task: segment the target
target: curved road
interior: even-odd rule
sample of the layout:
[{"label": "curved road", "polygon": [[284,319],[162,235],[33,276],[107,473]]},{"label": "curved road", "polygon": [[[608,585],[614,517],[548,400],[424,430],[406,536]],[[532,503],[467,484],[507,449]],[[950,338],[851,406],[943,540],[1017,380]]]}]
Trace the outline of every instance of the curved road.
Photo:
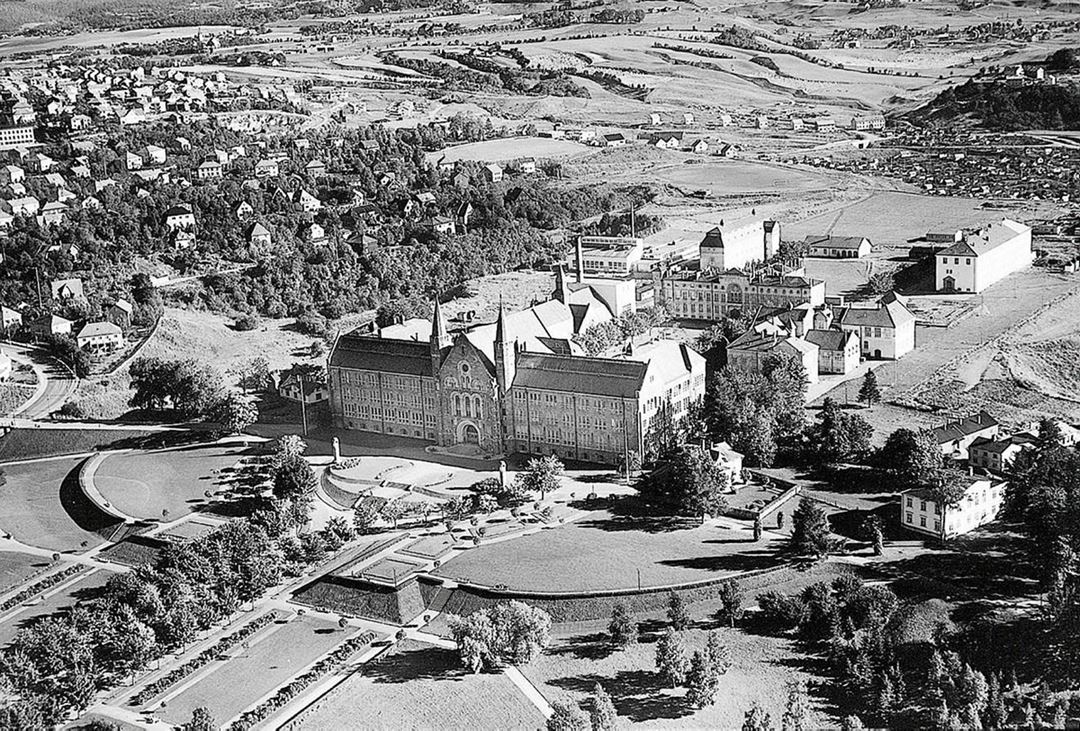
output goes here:
[{"label": "curved road", "polygon": [[34,420],[47,418],[64,404],[75,390],[77,380],[69,369],[47,355],[38,347],[5,342],[1,349],[15,361],[30,365],[37,376],[39,384],[37,390],[31,399],[12,414],[23,419]]}]

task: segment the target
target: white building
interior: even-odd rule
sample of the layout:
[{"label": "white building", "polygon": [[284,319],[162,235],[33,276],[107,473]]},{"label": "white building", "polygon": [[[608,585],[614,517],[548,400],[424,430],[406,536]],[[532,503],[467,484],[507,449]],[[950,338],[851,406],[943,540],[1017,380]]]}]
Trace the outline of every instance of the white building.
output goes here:
[{"label": "white building", "polygon": [[625,276],[638,268],[644,255],[644,242],[642,238],[634,237],[582,236],[578,239],[577,257],[580,259],[574,265],[582,274],[608,276]]},{"label": "white building", "polygon": [[191,209],[185,205],[178,205],[169,209],[165,214],[165,223],[166,227],[173,231],[181,229],[193,228],[195,225],[195,218]]},{"label": "white building", "polygon": [[961,478],[967,482],[967,490],[956,505],[942,505],[935,498],[935,492],[927,488],[917,488],[901,493],[901,526],[907,529],[934,536],[943,540],[967,533],[985,524],[995,520],[1003,504],[1006,482],[989,477],[975,476],[965,476]]},{"label": "white building", "polygon": [[862,358],[885,359],[897,359],[914,349],[916,318],[895,294],[890,293],[881,298],[873,307],[855,306],[839,309],[836,318],[836,323],[843,330],[853,332],[859,336]]},{"label": "white building", "polygon": [[753,262],[762,262],[773,256],[779,250],[781,230],[780,223],[776,221],[755,220],[742,225],[726,227],[723,223],[707,232],[700,244],[700,261],[702,270],[713,269],[723,270],[732,269],[740,269]]},{"label": "white building", "polygon": [[967,233],[962,240],[937,253],[935,257],[935,287],[939,292],[952,292],[977,293],[1012,273],[1031,265],[1034,259],[1032,247],[1032,231],[1030,227],[1009,219],[1003,219],[974,233]]},{"label": "white building", "polygon": [[87,324],[76,334],[76,341],[79,348],[94,353],[104,353],[111,352],[123,345],[123,336],[120,327],[110,322],[92,322]]}]

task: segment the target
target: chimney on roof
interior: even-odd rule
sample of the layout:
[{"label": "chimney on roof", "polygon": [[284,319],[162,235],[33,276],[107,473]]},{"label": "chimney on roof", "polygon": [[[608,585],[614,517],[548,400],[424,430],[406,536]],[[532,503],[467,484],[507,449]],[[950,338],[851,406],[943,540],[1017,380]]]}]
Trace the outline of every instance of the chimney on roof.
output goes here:
[{"label": "chimney on roof", "polygon": [[582,247],[581,236],[577,238],[575,253],[577,274],[576,275],[576,280],[579,284],[583,282],[583,251]]}]

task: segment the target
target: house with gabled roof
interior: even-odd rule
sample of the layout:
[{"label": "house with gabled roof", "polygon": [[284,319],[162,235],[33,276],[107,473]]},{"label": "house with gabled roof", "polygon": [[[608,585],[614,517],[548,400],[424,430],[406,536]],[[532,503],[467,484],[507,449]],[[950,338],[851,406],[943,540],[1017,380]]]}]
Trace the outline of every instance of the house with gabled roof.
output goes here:
[{"label": "house with gabled roof", "polygon": [[1010,274],[1031,265],[1035,257],[1032,247],[1032,227],[1004,217],[1000,222],[995,222],[976,231],[965,233],[963,239],[935,254],[935,287],[939,292],[978,293]]}]

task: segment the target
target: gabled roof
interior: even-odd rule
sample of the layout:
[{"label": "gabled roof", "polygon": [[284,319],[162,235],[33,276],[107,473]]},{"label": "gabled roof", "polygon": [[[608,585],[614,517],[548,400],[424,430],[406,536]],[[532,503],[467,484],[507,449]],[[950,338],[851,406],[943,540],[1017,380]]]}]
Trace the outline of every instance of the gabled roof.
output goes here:
[{"label": "gabled roof", "polygon": [[635,398],[640,393],[649,364],[638,361],[523,352],[518,354],[517,367],[513,385],[519,387],[568,392],[618,398]]},{"label": "gabled roof", "polygon": [[840,309],[837,314],[836,320],[839,324],[848,326],[897,328],[914,321],[915,317],[903,304],[898,298],[885,296],[877,303],[877,307],[872,308],[862,307],[849,307]]},{"label": "gabled roof", "polygon": [[851,339],[857,338],[854,332],[847,332],[837,329],[811,329],[806,334],[806,340],[818,346],[820,350],[841,351],[845,350]]},{"label": "gabled roof", "polygon": [[828,248],[843,249],[850,249],[855,250],[859,249],[864,241],[870,243],[865,237],[853,236],[836,236],[822,234],[818,235],[810,235],[805,238],[805,243],[811,246],[820,246]]},{"label": "gabled roof", "polygon": [[386,339],[354,333],[349,333],[339,338],[331,354],[329,365],[358,369],[417,376],[433,376],[430,343],[395,339]]},{"label": "gabled roof", "polygon": [[87,323],[77,334],[77,339],[92,337],[111,336],[122,336],[122,331],[118,326],[110,322],[101,321],[103,322],[95,322]]},{"label": "gabled roof", "polygon": [[999,222],[995,222],[975,233],[965,233],[963,240],[939,252],[938,256],[967,256],[976,257],[985,254],[1023,234],[1030,232],[1030,227],[1009,219],[1003,219]]},{"label": "gabled roof", "polygon": [[951,421],[931,430],[932,435],[938,444],[943,444],[998,426],[999,422],[984,409],[979,412],[956,421]]}]

